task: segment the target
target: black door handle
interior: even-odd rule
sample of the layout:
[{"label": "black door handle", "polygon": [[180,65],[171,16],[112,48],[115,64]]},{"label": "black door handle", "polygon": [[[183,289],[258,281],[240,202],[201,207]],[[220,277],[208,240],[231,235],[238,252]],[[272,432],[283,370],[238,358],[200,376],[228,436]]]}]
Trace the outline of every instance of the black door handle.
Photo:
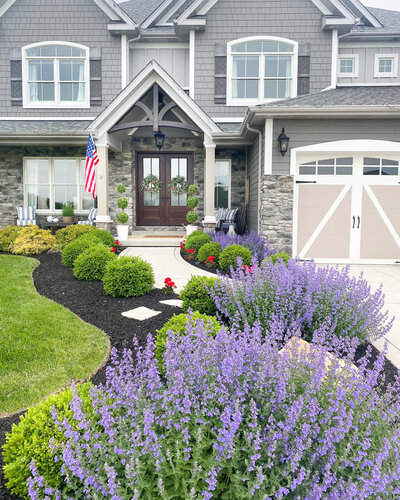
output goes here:
[{"label": "black door handle", "polygon": [[357,216],[358,222],[357,229],[361,228],[360,227],[360,223],[361,219],[359,215],[358,218]]},{"label": "black door handle", "polygon": [[355,224],[356,220],[355,216],[353,216],[353,224],[352,228],[354,229],[355,228]]}]

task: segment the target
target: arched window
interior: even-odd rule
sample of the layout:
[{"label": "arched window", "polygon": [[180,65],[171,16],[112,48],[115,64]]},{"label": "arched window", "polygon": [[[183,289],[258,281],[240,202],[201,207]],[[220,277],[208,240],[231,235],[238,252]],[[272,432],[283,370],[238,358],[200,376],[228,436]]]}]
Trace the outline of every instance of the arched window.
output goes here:
[{"label": "arched window", "polygon": [[277,37],[252,37],[233,41],[228,43],[228,77],[227,85],[228,105],[246,105],[294,97],[297,95],[297,60],[298,46],[297,42]]},{"label": "arched window", "polygon": [[23,97],[24,107],[48,108],[53,107],[89,107],[89,49],[81,45],[61,42],[44,42],[23,47]]}]

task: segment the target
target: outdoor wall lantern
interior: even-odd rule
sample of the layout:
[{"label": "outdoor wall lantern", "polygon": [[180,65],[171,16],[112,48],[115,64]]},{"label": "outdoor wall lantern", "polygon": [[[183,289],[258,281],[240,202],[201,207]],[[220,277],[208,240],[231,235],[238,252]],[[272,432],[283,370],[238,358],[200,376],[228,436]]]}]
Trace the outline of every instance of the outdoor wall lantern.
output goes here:
[{"label": "outdoor wall lantern", "polygon": [[283,128],[282,127],[282,131],[277,140],[278,142],[278,149],[282,156],[283,157],[284,157],[288,150],[289,143],[290,139],[285,133],[285,129]]},{"label": "outdoor wall lantern", "polygon": [[163,148],[164,144],[165,136],[166,135],[162,133],[160,129],[159,131],[154,134],[155,144],[159,151]]}]

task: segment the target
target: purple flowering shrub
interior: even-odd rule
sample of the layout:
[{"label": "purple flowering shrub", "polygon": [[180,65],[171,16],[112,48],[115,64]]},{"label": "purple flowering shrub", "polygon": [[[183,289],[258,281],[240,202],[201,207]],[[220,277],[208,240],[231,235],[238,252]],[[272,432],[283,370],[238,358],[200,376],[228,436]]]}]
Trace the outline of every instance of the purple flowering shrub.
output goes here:
[{"label": "purple flowering shrub", "polygon": [[283,331],[300,330],[302,338],[308,341],[312,338],[313,332],[325,323],[329,324],[329,338],[334,335],[341,337],[357,337],[363,341],[382,338],[390,329],[394,320],[388,321],[388,312],[383,312],[384,302],[384,295],[381,287],[372,294],[370,284],[361,276],[357,278],[350,276],[348,268],[328,267],[318,267],[314,262],[301,262],[290,259],[286,264],[282,261],[275,263],[266,261],[260,266],[254,261],[252,270],[244,269],[240,266],[231,272],[231,278],[221,276],[219,282],[208,290],[216,305],[221,319],[230,324],[237,321],[242,328],[246,324],[252,325],[258,321],[265,330],[269,330],[272,322],[279,322],[282,326]]},{"label": "purple flowering shrub", "polygon": [[261,234],[257,234],[253,231],[250,232],[243,235],[236,235],[232,238],[223,231],[216,231],[211,234],[212,240],[220,244],[222,250],[233,244],[244,246],[249,249],[253,257],[257,258],[257,262],[261,263],[263,259],[279,251],[277,247],[273,247],[267,243],[266,239]]},{"label": "purple flowering shrub", "polygon": [[[71,403],[80,433],[75,431],[64,421],[67,442],[60,457],[65,484],[63,491],[46,490],[56,498],[165,499],[255,499],[278,498],[331,499],[398,498],[400,494],[400,433],[398,419],[400,415],[399,380],[381,396],[377,387],[385,356],[380,355],[370,369],[370,352],[360,361],[358,370],[350,365],[358,343],[357,339],[335,339],[330,350],[334,354],[346,347],[348,354],[344,368],[335,359],[328,368],[325,361],[325,327],[316,332],[311,354],[279,352],[282,325],[274,323],[268,336],[258,324],[240,331],[234,325],[230,333],[223,328],[214,337],[209,337],[201,324],[194,326],[184,338],[168,338],[165,356],[166,374],[163,382],[158,374],[154,342],[150,336],[145,350],[137,349],[136,363],[128,350],[119,361],[114,354],[112,366],[108,369],[105,393],[93,391],[93,407],[100,425],[96,427],[82,409],[82,402],[76,393]],[[46,486],[32,463],[29,487],[31,498],[44,498]]]}]

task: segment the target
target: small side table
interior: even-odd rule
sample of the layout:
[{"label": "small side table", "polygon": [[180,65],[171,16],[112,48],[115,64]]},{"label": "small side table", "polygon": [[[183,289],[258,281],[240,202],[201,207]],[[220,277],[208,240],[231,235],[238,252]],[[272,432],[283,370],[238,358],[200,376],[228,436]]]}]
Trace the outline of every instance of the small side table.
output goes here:
[{"label": "small side table", "polygon": [[55,222],[50,222],[46,221],[42,223],[41,224],[42,229],[51,229],[52,236],[53,235],[55,235],[56,231],[59,229],[72,225],[74,225],[74,223],[66,223],[61,221]]}]

